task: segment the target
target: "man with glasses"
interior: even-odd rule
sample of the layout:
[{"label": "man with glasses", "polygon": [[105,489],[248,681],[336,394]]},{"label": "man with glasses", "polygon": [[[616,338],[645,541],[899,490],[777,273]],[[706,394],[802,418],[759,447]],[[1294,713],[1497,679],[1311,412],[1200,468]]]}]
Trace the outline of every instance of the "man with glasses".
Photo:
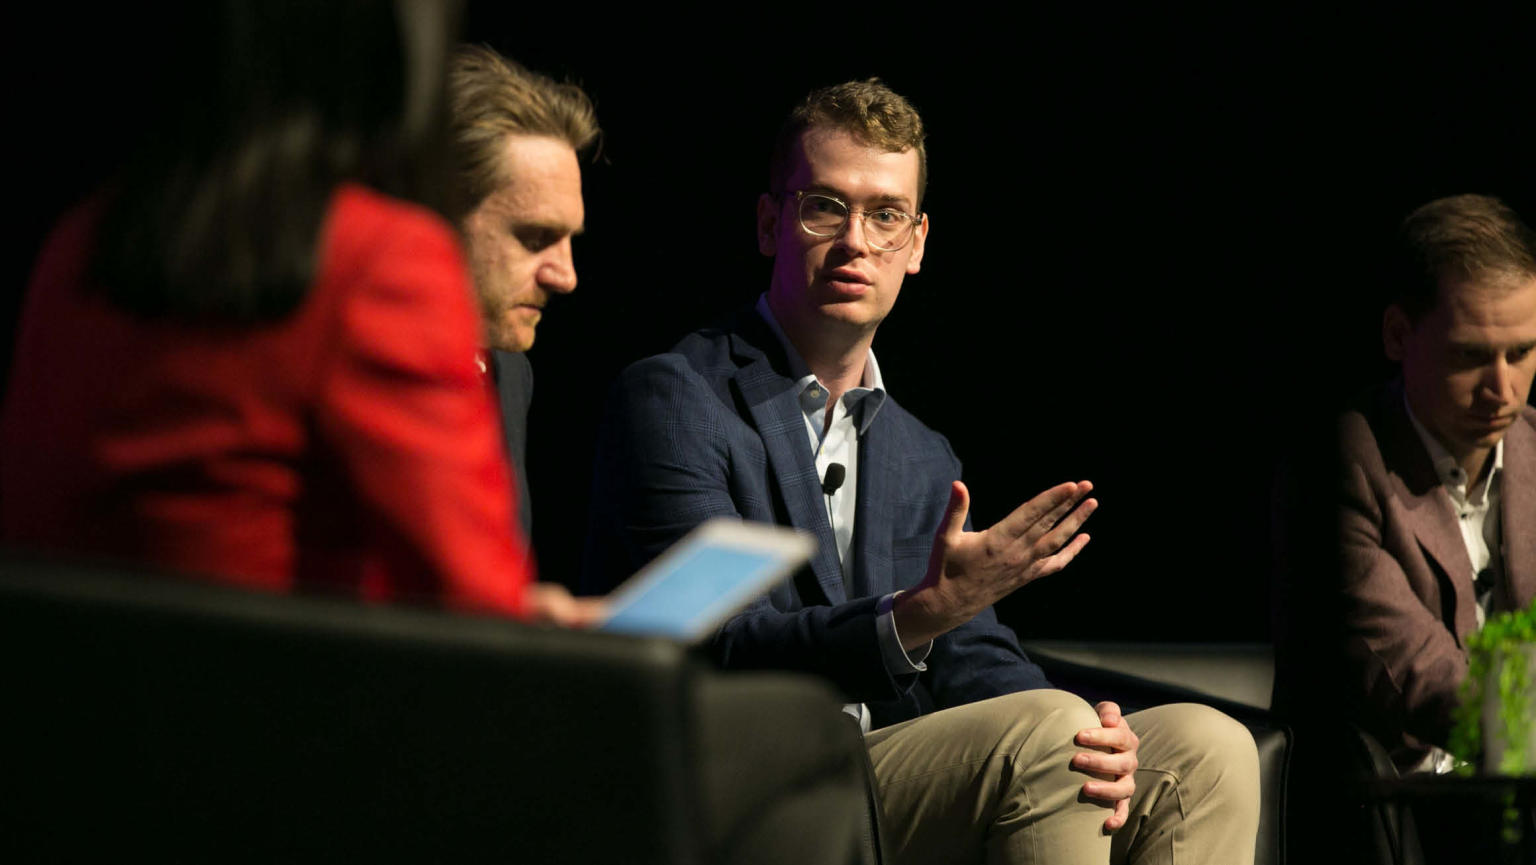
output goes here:
[{"label": "man with glasses", "polygon": [[727,667],[792,669],[822,675],[842,690],[866,737],[898,862],[935,862],[1252,862],[1258,815],[1257,755],[1250,735],[1236,722],[1202,706],[1166,706],[1124,718],[1112,702],[1095,706],[1052,688],[991,609],[998,597],[1067,565],[1089,540],[1077,531],[1097,506],[1089,482],[1065,483],[1044,492],[986,531],[970,532],[967,491],[949,444],[890,399],[870,345],[907,275],[919,272],[931,224],[920,208],[927,171],[922,120],[904,98],[872,79],[818,90],[792,113],[775,146],[768,192],[757,202],[758,248],[774,260],[770,286],[753,307],[722,327],[707,329],[626,370],[613,392],[598,461],[586,571],[589,589],[608,589],[707,517],[725,515],[798,526],[821,540],[813,564],[721,628],[712,648]]}]

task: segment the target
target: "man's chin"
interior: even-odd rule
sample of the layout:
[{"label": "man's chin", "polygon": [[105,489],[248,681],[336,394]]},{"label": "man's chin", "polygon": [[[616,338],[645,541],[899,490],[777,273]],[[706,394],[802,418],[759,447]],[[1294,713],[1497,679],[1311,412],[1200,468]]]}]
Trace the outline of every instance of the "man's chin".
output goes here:
[{"label": "man's chin", "polygon": [[1513,424],[1515,418],[1511,417],[1496,422],[1476,423],[1464,431],[1464,438],[1474,446],[1478,448],[1490,448],[1496,446]]},{"label": "man's chin", "polygon": [[850,300],[845,299],[821,304],[818,309],[822,317],[830,321],[861,330],[866,330],[878,326],[884,318],[883,314],[864,299]]},{"label": "man's chin", "polygon": [[515,353],[524,352],[531,348],[535,340],[535,334],[533,330],[529,329],[525,331],[519,330],[509,330],[496,335],[492,340],[492,348],[501,351]]}]

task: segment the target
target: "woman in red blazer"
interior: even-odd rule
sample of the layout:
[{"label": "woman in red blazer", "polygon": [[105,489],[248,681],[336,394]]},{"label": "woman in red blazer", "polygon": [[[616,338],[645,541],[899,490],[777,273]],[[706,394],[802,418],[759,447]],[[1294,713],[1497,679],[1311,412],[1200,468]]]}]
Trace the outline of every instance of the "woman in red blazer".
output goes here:
[{"label": "woman in red blazer", "polygon": [[0,429],[0,536],[11,545],[125,559],[261,589],[337,592],[371,600],[411,600],[570,622],[585,620],[592,610],[554,588],[529,590],[534,566],[515,523],[510,479],[489,391],[475,364],[480,328],[456,235],[444,220],[423,204],[442,183],[438,167],[443,44],[424,44],[422,21],[398,24],[392,4],[294,4],[256,4],[230,17],[231,4],[209,4],[208,39],[179,47],[198,74],[183,76],[114,186],[66,216],[48,240],[32,276]]}]

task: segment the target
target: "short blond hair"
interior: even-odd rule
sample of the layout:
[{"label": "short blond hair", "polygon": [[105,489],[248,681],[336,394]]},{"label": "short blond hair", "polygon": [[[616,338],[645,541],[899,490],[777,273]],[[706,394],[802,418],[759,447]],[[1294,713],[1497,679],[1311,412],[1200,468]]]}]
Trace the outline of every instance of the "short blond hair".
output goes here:
[{"label": "short blond hair", "polygon": [[927,176],[926,133],[921,117],[909,101],[892,90],[877,78],[852,81],[815,90],[793,110],[779,131],[770,165],[770,193],[784,195],[789,173],[793,170],[796,148],[802,133],[813,128],[830,128],[848,133],[861,143],[878,147],[890,152],[916,151],[919,163],[918,190],[918,207],[925,192]]},{"label": "short blond hair", "polygon": [[450,124],[458,192],[458,209],[461,214],[472,210],[502,182],[502,145],[508,135],[547,136],[565,140],[578,154],[596,142],[600,134],[592,102],[577,85],[559,82],[527,69],[484,46],[460,46],[450,59],[448,77]]}]

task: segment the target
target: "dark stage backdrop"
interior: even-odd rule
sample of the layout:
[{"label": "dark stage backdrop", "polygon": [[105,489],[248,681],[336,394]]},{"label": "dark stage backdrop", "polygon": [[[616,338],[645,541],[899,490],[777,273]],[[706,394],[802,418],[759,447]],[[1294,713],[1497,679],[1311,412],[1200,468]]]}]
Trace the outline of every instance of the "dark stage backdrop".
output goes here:
[{"label": "dark stage backdrop", "polygon": [[[605,133],[601,157],[585,171],[588,230],[576,243],[579,290],[551,304],[531,355],[537,379],[529,446],[536,543],[544,577],[563,580],[579,568],[594,438],[609,384],[620,368],[753,299],[766,287],[768,262],[756,255],[753,221],[772,136],[786,110],[811,87],[876,74],[914,101],[929,125],[931,235],[922,273],[910,278],[875,344],[892,396],[948,437],[965,463],[977,526],[989,525],[1039,490],[1066,479],[1093,479],[1103,507],[1088,524],[1094,540],[1068,571],[1023,589],[999,609],[1024,637],[1263,641],[1269,635],[1270,492],[1277,472],[1305,469],[1325,457],[1312,443],[1341,400],[1380,376],[1378,254],[1400,216],[1429,198],[1470,190],[1495,194],[1536,220],[1528,54],[1513,20],[1422,20],[1389,32],[1381,22],[1277,12],[1240,19],[1120,17],[1097,9],[982,18],[931,5],[924,12],[824,6],[741,19],[669,13],[522,13],[505,4],[470,4],[464,33],[540,70],[581,83],[594,98]],[[22,127],[22,200],[6,280],[20,286],[37,242],[62,207],[96,184],[113,155],[116,126],[133,124],[136,40],[153,42],[164,22],[101,25],[42,10],[37,28],[17,27],[7,102]],[[94,77],[87,87],[72,84],[82,65]]]}]

